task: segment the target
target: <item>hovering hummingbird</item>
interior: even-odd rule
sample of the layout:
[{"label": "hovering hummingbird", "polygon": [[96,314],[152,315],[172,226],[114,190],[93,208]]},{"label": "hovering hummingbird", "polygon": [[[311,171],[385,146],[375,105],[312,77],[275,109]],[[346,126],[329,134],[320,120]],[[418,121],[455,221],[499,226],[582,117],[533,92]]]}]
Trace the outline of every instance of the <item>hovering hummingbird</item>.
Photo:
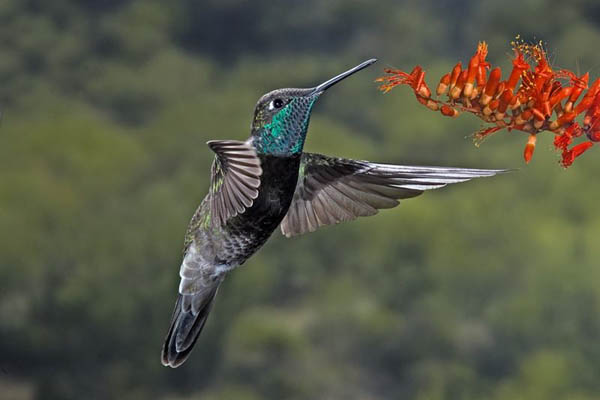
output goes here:
[{"label": "hovering hummingbird", "polygon": [[287,88],[271,91],[260,98],[255,108],[250,137],[246,141],[226,140],[213,140],[206,143],[216,155],[212,166],[209,192],[193,215],[185,236],[183,258],[179,273],[181,278],[177,300],[162,351],[162,364],[176,368],[187,359],[206,321],[219,287],[229,272],[241,265],[263,245],[278,226],[286,237],[311,232],[322,226],[376,214],[378,210],[398,206],[399,200],[417,196],[427,190],[480,177],[492,176],[505,170],[494,170],[394,165],[347,159],[303,152],[311,112],[315,103],[326,90],[347,77],[373,64],[377,60],[371,59],[313,88]]}]

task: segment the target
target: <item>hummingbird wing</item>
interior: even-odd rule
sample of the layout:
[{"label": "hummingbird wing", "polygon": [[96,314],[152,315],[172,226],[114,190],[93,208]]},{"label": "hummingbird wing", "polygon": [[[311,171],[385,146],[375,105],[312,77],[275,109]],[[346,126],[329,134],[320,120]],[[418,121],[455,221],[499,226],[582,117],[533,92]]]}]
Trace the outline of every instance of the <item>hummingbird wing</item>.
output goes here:
[{"label": "hummingbird wing", "polygon": [[427,190],[440,188],[449,184],[467,181],[473,178],[492,176],[507,170],[495,170],[394,165],[331,157],[313,153],[303,153],[300,168],[300,174],[295,192],[289,209],[281,224],[281,229],[286,238],[313,231],[322,226],[353,220],[360,216],[368,216],[376,214],[379,209],[393,208],[399,204],[399,200],[417,196]]},{"label": "hummingbird wing", "polygon": [[214,140],[206,143],[216,154],[212,167],[210,193],[210,213],[213,226],[222,226],[230,218],[242,213],[253,204],[253,200],[258,197],[258,190],[262,173],[261,162],[254,148],[250,143],[232,140]]}]

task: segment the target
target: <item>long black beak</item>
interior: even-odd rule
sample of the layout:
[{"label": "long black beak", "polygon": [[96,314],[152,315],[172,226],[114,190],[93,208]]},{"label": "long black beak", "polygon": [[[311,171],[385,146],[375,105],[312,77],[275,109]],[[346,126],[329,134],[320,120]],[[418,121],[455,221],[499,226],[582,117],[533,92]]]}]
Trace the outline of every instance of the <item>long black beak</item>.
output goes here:
[{"label": "long black beak", "polygon": [[354,67],[349,70],[338,75],[324,82],[316,87],[311,91],[309,95],[319,94],[331,87],[342,80],[355,73],[371,65],[378,60],[373,58],[366,61]]}]

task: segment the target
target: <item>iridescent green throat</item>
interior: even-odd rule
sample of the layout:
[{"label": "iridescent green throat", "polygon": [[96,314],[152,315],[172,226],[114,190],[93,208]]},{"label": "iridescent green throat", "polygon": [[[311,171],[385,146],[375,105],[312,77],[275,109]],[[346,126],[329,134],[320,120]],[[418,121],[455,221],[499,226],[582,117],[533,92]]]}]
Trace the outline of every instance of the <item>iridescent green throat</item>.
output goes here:
[{"label": "iridescent green throat", "polygon": [[270,123],[264,125],[260,130],[255,140],[255,147],[259,153],[266,154],[283,156],[301,153],[304,145],[312,108],[318,97],[316,96],[297,98],[293,100],[273,117]]}]

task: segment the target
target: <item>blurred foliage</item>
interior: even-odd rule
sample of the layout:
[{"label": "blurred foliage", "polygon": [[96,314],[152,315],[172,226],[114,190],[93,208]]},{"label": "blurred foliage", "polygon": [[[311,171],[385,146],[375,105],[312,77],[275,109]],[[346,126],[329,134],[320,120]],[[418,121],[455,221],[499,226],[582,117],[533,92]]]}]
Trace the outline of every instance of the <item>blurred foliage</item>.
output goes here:
[{"label": "blurred foliage", "polygon": [[[3,0],[0,6],[0,392],[5,399],[145,398],[180,399],[403,399],[586,400],[600,397],[600,246],[600,216],[595,214],[600,188],[594,183],[600,160],[593,151],[568,171],[561,170],[548,138],[540,143],[532,164],[524,168],[518,151],[526,139],[520,135],[493,137],[476,150],[467,135],[479,128],[475,119],[448,120],[415,106],[409,90],[380,95],[372,81],[386,64],[407,69],[420,62],[436,77],[451,68],[451,60],[467,57],[478,40],[488,40],[492,62],[508,62],[509,42],[518,32],[525,38],[546,40],[557,65],[591,71],[592,78],[599,75],[600,6],[593,0],[560,1],[510,0],[502,2],[364,1],[247,2],[236,0],[127,1]],[[381,58],[378,65],[353,77],[324,96],[315,109],[306,150],[379,161],[482,167],[521,167],[519,172],[432,192],[378,215],[288,241],[277,234],[254,258],[227,279],[191,360],[175,371],[161,367],[158,357],[176,293],[183,235],[187,221],[207,189],[211,154],[204,142],[210,139],[245,139],[256,99],[266,91],[283,86],[310,86],[372,55]]]}]

